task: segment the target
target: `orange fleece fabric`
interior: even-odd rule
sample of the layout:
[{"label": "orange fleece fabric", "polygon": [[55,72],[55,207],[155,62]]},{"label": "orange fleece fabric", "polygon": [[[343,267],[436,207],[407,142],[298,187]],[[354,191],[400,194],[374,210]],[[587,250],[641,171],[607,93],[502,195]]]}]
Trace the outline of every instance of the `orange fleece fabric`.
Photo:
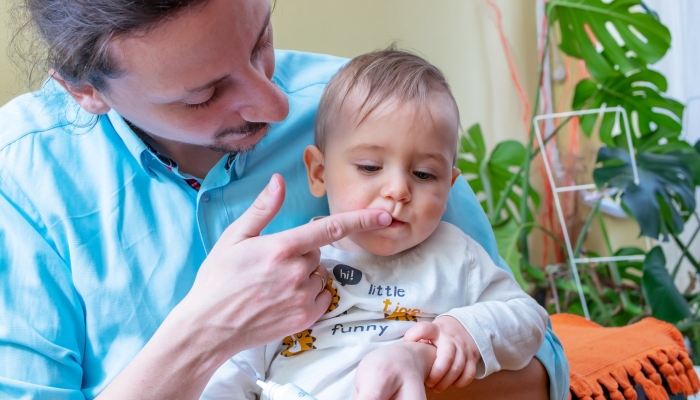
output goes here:
[{"label": "orange fleece fabric", "polygon": [[662,374],[672,394],[684,393],[690,395],[700,391],[700,382],[685,347],[681,333],[672,325],[649,317],[637,323],[623,327],[606,328],[578,316],[567,314],[551,315],[554,332],[561,341],[570,366],[570,398],[585,400],[637,400],[637,394],[633,387],[635,383],[641,386],[649,400],[668,400],[669,396],[662,382]]}]

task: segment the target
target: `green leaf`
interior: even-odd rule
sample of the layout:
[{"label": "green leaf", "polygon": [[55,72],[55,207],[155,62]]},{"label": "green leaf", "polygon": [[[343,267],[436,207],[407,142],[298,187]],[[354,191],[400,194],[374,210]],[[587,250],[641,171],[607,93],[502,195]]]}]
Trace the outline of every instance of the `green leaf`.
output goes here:
[{"label": "green leaf", "polygon": [[[671,37],[669,30],[649,13],[631,11],[631,8],[641,5],[641,0],[616,0],[611,2],[600,0],[550,0],[547,5],[547,13],[551,22],[559,21],[562,39],[560,45],[561,50],[571,56],[584,60],[592,76],[600,80],[621,73],[625,74],[658,61],[663,57],[670,47]],[[603,49],[599,52],[594,43],[599,44]],[[617,31],[618,35],[614,35],[611,31]]]},{"label": "green leaf", "polygon": [[508,265],[513,273],[516,280],[524,290],[527,288],[527,283],[522,274],[520,267],[520,260],[521,256],[517,248],[517,242],[521,229],[515,220],[509,219],[508,221],[497,226],[493,227],[499,254]]},{"label": "green leaf", "polygon": [[[641,285],[641,280],[643,268],[643,263],[640,261],[629,260],[625,261],[616,261],[615,264],[618,270],[621,279],[632,282],[638,285]],[[623,247],[613,254],[616,257],[632,256],[645,255],[644,251],[638,248],[632,247]]]},{"label": "green leaf", "polygon": [[[604,80],[600,83],[590,79],[583,80],[577,85],[572,106],[575,110],[592,109],[605,107],[610,108],[621,106],[626,110],[630,126],[632,130],[633,112],[637,112],[638,126],[642,135],[648,134],[659,128],[668,131],[680,133],[682,129],[682,122],[684,106],[676,100],[665,97],[660,93],[666,91],[667,85],[665,77],[656,71],[648,70],[643,70],[627,76],[620,75]],[[619,145],[627,146],[626,138],[622,143],[615,143],[613,135],[617,117],[617,113],[608,112],[603,115],[600,127],[600,137],[602,142],[611,147]],[[589,137],[592,133],[600,116],[596,114],[580,116],[581,127]],[[618,124],[620,134],[625,128],[621,117]]]},{"label": "green leaf", "polygon": [[466,135],[463,136],[461,142],[461,152],[466,153],[473,154],[476,159],[480,160],[484,158],[486,154],[486,148],[485,143],[483,139],[483,135],[479,124],[475,124],[468,129]]},{"label": "green leaf", "polygon": [[641,234],[656,239],[662,233],[666,241],[668,233],[675,234],[682,232],[686,220],[696,207],[695,192],[692,173],[682,159],[672,154],[664,154],[642,153],[637,155],[637,163],[640,183],[636,185],[634,181],[630,155],[623,149],[603,147],[599,150],[597,161],[603,165],[593,171],[593,177],[598,188],[615,187],[622,191],[621,200],[627,211],[632,214],[640,226]]},{"label": "green leaf", "polygon": [[[465,176],[471,187],[480,199],[483,207],[490,220],[496,223],[512,218],[519,218],[517,212],[521,199],[521,178],[517,178],[516,174],[525,161],[527,155],[527,151],[524,145],[518,141],[510,140],[499,143],[488,158],[482,132],[480,126],[476,124],[469,128],[463,137],[461,143],[461,151],[457,166]],[[536,191],[530,187],[528,195],[537,208],[540,198]],[[506,194],[508,183],[514,179],[518,179],[513,187],[517,190],[510,190],[506,198],[502,199]],[[532,210],[528,209],[527,221],[534,221],[534,214]],[[496,207],[502,203],[504,207]]]},{"label": "green leaf", "polygon": [[689,317],[692,315],[688,305],[686,301],[674,284],[672,278],[666,268],[666,260],[662,248],[657,246],[648,253],[644,262],[643,270],[644,274],[642,279],[643,291],[646,299],[652,310],[652,314],[654,317],[667,322],[674,323]]}]

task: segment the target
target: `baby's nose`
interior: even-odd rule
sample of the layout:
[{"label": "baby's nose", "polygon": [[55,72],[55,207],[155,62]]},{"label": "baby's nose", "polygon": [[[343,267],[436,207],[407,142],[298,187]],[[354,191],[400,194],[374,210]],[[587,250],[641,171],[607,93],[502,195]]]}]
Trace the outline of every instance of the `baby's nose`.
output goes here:
[{"label": "baby's nose", "polygon": [[407,202],[411,200],[411,195],[409,183],[407,177],[401,176],[397,175],[390,176],[384,184],[382,196],[397,202]]}]

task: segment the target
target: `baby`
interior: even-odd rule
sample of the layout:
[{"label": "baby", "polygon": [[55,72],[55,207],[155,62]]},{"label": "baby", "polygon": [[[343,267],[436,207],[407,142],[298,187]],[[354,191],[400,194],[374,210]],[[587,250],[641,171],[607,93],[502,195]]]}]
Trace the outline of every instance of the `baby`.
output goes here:
[{"label": "baby", "polygon": [[[320,400],[351,399],[357,366],[367,354],[382,346],[403,344],[404,340],[429,342],[437,347],[437,356],[426,382],[440,391],[453,383],[460,387],[502,369],[519,369],[527,365],[543,342],[548,314],[522,290],[509,274],[494,264],[484,249],[458,228],[441,220],[452,184],[461,176],[455,165],[458,141],[459,119],[458,108],[442,73],[422,58],[406,52],[391,49],[358,56],[337,73],[327,85],[318,110],[314,146],[308,146],[303,156],[312,195],[327,196],[331,214],[360,209],[381,209],[390,213],[394,221],[386,228],[354,234],[321,249],[322,266],[328,269],[330,278],[326,287],[334,296],[327,313],[310,328],[266,348],[263,364],[266,371],[244,365],[241,369],[256,370],[259,377],[282,384],[294,383]],[[248,398],[260,392],[253,386],[242,390]]]}]

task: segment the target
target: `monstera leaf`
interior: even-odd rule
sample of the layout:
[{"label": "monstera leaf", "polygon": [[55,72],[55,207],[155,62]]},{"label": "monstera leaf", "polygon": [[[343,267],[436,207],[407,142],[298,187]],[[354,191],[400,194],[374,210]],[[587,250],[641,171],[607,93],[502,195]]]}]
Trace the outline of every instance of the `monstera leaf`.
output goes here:
[{"label": "monstera leaf", "polygon": [[527,289],[527,283],[523,276],[520,260],[522,256],[518,250],[518,241],[521,231],[521,226],[513,219],[511,218],[506,221],[493,227],[495,237],[499,254],[507,264],[513,273],[514,277],[523,289]]},{"label": "monstera leaf", "polygon": [[682,320],[692,315],[688,304],[676,287],[671,276],[666,268],[666,260],[661,247],[657,246],[650,251],[646,256],[643,267],[642,287],[646,299],[652,310],[652,314],[654,317],[667,322],[674,323]]},{"label": "monstera leaf", "polygon": [[[512,140],[500,142],[488,158],[480,125],[476,124],[468,129],[461,142],[461,152],[456,166],[466,175],[467,180],[481,202],[482,206],[492,222],[497,224],[508,218],[512,218],[518,215],[517,210],[521,201],[521,188],[519,184],[521,179],[515,176],[518,170],[523,164],[527,155],[527,151],[522,143]],[[515,187],[517,191],[511,190],[506,199],[502,199],[508,183],[516,179]],[[537,208],[539,204],[539,196],[531,187],[528,194]],[[534,221],[532,210],[528,209],[527,221]],[[497,209],[500,203],[504,203],[502,210]]]},{"label": "monstera leaf", "polygon": [[[560,47],[562,51],[571,56],[584,60],[591,75],[597,79],[602,80],[620,73],[625,74],[660,60],[670,47],[671,37],[669,30],[653,16],[645,12],[641,5],[641,0],[550,0],[547,5],[547,14],[551,22],[558,21],[562,37]],[[597,46],[602,47],[600,52]]]},{"label": "monstera leaf", "polygon": [[[572,106],[575,110],[600,108],[604,106],[610,108],[621,106],[626,110],[631,129],[633,119],[631,113],[636,112],[641,135],[649,134],[657,128],[661,128],[673,132],[681,132],[684,106],[677,101],[663,96],[661,92],[667,91],[667,82],[664,76],[657,72],[645,69],[627,76],[618,75],[598,83],[591,79],[584,79],[577,85]],[[605,113],[602,117],[602,122],[600,126],[600,139],[608,146],[612,147],[616,146],[613,134],[616,123],[617,113]],[[580,117],[581,126],[585,133],[590,136],[600,115],[592,114]],[[621,118],[618,127],[624,129]]]},{"label": "monstera leaf", "polygon": [[[693,184],[700,187],[700,141],[694,147],[680,137],[680,133],[671,131],[663,128],[660,128],[650,134],[642,136],[641,138],[634,138],[634,146],[638,153],[647,152],[658,154],[668,154],[678,157],[690,171],[693,177]],[[626,146],[626,142],[623,144],[619,136],[616,140],[618,147]]]},{"label": "monstera leaf", "polygon": [[599,151],[597,161],[603,165],[592,172],[594,180],[598,188],[613,187],[620,189],[622,205],[635,218],[640,226],[641,234],[656,239],[661,234],[666,238],[668,233],[678,234],[683,230],[684,222],[696,207],[695,194],[692,172],[680,157],[672,154],[639,153],[636,159],[640,181],[638,186],[634,181],[630,155],[621,148],[602,147]]}]

